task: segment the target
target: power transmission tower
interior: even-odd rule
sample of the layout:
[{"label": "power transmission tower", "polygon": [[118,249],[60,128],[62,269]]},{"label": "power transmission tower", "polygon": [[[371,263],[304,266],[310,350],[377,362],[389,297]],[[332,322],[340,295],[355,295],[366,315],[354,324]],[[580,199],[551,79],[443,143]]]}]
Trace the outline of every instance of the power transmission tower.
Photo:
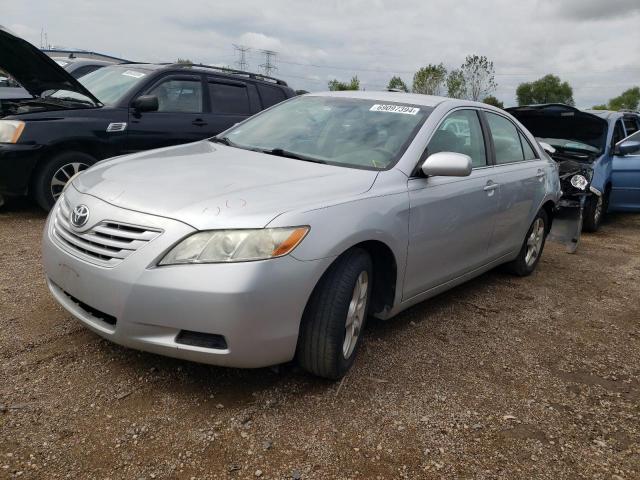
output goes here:
[{"label": "power transmission tower", "polygon": [[265,75],[269,76],[273,71],[277,70],[275,63],[276,55],[277,57],[277,52],[269,50],[263,50],[261,51],[265,56],[265,63],[259,66],[264,69]]},{"label": "power transmission tower", "polygon": [[234,49],[239,54],[239,58],[236,64],[240,70],[245,71],[248,69],[248,63],[246,58],[247,54],[250,50],[250,48],[242,45],[233,44]]}]

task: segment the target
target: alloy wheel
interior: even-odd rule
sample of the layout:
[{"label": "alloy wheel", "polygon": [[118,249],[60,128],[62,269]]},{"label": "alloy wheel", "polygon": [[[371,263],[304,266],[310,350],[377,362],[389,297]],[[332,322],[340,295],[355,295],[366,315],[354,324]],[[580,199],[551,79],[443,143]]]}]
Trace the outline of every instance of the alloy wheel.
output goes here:
[{"label": "alloy wheel", "polygon": [[367,271],[362,271],[357,278],[348,310],[345,325],[345,336],[343,344],[343,355],[346,360],[351,356],[355,348],[364,323],[366,310],[368,291],[368,285],[369,281]]},{"label": "alloy wheel", "polygon": [[527,246],[525,258],[525,262],[528,267],[531,267],[536,261],[540,254],[544,240],[545,225],[542,218],[536,218],[532,227],[531,233],[527,239],[526,246]]},{"label": "alloy wheel", "polygon": [[62,193],[64,187],[73,176],[79,172],[87,169],[90,166],[81,162],[74,162],[63,165],[55,172],[50,183],[50,189],[53,199],[57,200]]}]

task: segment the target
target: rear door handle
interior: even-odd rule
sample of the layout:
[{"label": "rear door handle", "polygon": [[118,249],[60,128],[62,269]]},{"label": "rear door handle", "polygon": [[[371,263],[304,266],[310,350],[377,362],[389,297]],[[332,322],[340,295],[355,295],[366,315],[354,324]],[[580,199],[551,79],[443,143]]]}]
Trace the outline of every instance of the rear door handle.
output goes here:
[{"label": "rear door handle", "polygon": [[492,191],[498,188],[499,186],[499,184],[493,183],[489,184],[488,184],[484,187],[484,191]]},{"label": "rear door handle", "polygon": [[208,123],[201,119],[197,119],[192,122],[192,125],[197,126],[203,126],[208,125],[206,124]]}]

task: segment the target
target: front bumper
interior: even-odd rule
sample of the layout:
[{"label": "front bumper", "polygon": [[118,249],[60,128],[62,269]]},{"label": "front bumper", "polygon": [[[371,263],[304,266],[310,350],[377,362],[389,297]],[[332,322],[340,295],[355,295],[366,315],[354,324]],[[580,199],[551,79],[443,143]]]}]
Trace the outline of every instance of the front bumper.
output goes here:
[{"label": "front bumper", "polygon": [[6,144],[0,144],[0,196],[18,196],[27,194],[31,175],[38,161],[40,146],[36,145]]},{"label": "front bumper", "polygon": [[[95,213],[91,223],[106,219],[151,227],[163,231],[160,235],[113,267],[106,267],[90,263],[62,247],[53,230],[53,221],[57,208],[53,208],[46,225],[43,238],[43,262],[50,291],[59,303],[89,328],[103,337],[121,345],[168,356],[210,364],[245,368],[260,367],[286,362],[294,358],[301,316],[312,290],[332,260],[300,261],[290,256],[265,261],[225,264],[180,265],[156,267],[156,263],[173,244],[195,230],[182,222],[117,208],[88,195],[82,195],[70,187],[65,195],[72,205],[85,204]],[[182,330],[223,336],[226,343],[223,348],[209,348],[179,343],[175,340]]]}]

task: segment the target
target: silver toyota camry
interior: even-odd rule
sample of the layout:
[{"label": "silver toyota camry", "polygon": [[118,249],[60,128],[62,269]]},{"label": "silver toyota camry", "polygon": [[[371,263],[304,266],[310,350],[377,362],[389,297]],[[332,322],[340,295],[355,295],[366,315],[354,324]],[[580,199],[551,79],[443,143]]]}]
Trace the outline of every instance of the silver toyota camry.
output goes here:
[{"label": "silver toyota camry", "polygon": [[352,366],[368,316],[388,319],[407,308],[503,263],[514,275],[530,275],[540,259],[560,190],[557,168],[526,129],[505,111],[480,103],[393,92],[342,92],[305,95],[286,101],[243,122],[212,139],[105,160],[71,180],[49,216],[43,236],[43,259],[49,288],[58,302],[94,332],[118,344],[159,354],[212,364],[239,367],[260,367],[296,360],[302,367],[319,376],[338,379]]}]

